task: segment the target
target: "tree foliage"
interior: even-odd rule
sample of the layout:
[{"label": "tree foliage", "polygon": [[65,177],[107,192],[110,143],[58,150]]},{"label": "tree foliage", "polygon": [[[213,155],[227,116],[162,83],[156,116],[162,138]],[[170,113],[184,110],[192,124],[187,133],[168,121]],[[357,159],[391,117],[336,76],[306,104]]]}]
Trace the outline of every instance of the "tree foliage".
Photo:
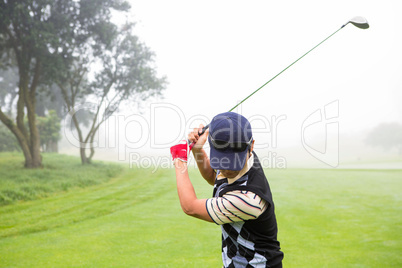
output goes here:
[{"label": "tree foliage", "polygon": [[398,123],[395,122],[391,123],[382,123],[370,131],[366,139],[366,144],[373,146],[381,147],[385,150],[389,150],[393,148],[397,148],[399,150],[399,154],[402,154],[402,125]]},{"label": "tree foliage", "polygon": [[[112,9],[122,11],[130,9],[128,3],[122,0],[7,0],[0,0],[0,67],[6,69],[16,67],[18,71],[18,89],[15,106],[16,114],[15,119],[8,114],[3,107],[0,107],[0,119],[15,136],[24,154],[26,167],[31,168],[41,167],[42,162],[40,151],[40,139],[36,121],[36,100],[37,90],[40,85],[50,85],[59,79],[65,71],[69,70],[75,59],[76,48],[91,42],[93,47],[107,47],[114,36],[115,25],[110,22],[110,14]],[[28,127],[23,123],[26,116],[28,121]]]},{"label": "tree foliage", "polygon": [[40,135],[40,140],[41,148],[43,152],[57,152],[58,150],[57,144],[61,137],[60,133],[61,127],[60,119],[57,114],[56,110],[50,110],[47,116],[38,116],[37,124]]},{"label": "tree foliage", "polygon": [[[117,111],[122,102],[129,101],[131,103],[140,101],[159,94],[164,89],[166,82],[164,77],[158,79],[153,62],[154,54],[131,33],[132,24],[127,24],[120,29],[109,27],[104,28],[105,36],[111,37],[107,46],[101,46],[97,43],[90,43],[85,46],[76,47],[74,63],[58,83],[68,109],[72,114],[72,121],[76,129],[80,143],[80,154],[83,164],[90,163],[95,151],[92,145],[96,134],[100,126],[112,115]],[[82,122],[79,120],[77,110],[84,102],[91,102],[93,108],[89,130],[85,136],[81,127]]]}]

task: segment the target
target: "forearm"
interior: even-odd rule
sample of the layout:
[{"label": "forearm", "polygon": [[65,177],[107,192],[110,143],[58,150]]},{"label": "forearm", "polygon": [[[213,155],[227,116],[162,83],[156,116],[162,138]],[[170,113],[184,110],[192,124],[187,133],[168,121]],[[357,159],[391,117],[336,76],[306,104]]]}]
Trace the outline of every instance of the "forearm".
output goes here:
[{"label": "forearm", "polygon": [[204,149],[194,150],[193,148],[193,154],[199,170],[202,176],[210,185],[214,185],[215,179],[216,174],[214,169],[212,169],[210,165],[210,161]]},{"label": "forearm", "polygon": [[183,162],[179,160],[175,160],[174,166],[175,165],[176,176],[177,190],[181,206],[183,210],[187,215],[190,210],[190,205],[193,201],[197,199],[193,186],[189,178],[187,167],[187,163]]},{"label": "forearm", "polygon": [[187,169],[187,163],[181,161],[176,159],[174,163],[175,167],[176,174],[177,190],[182,210],[188,215],[212,222],[212,220],[207,213],[205,205],[205,200],[201,199],[197,199],[197,197],[193,186],[190,180]]}]

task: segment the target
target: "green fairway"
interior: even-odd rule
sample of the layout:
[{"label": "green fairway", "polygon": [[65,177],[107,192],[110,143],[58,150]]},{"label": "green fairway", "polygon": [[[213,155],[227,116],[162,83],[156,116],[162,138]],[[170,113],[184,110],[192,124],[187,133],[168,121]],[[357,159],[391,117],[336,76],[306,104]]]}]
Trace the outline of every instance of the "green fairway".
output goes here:
[{"label": "green fairway", "polygon": [[[0,207],[0,267],[216,267],[221,267],[219,226],[188,217],[181,210],[176,192],[174,170],[160,169],[154,173],[146,169],[127,169],[120,175],[102,184],[60,193],[49,197]],[[402,261],[402,171],[380,170],[266,170],[274,197],[279,228],[279,239],[285,255],[284,267],[402,267]],[[199,198],[209,198],[213,189],[202,180],[197,170],[191,170],[190,174]]]}]

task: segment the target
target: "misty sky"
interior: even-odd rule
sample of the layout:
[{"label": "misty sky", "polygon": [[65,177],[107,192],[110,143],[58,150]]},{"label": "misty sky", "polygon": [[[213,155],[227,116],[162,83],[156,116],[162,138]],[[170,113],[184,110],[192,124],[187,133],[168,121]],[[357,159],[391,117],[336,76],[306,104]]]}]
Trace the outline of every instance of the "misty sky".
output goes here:
[{"label": "misty sky", "polygon": [[[133,9],[127,19],[136,22],[135,34],[156,53],[155,62],[159,74],[167,76],[169,83],[163,98],[145,106],[142,115],[131,121],[127,120],[120,127],[119,139],[124,137],[132,144],[139,142],[138,135],[148,135],[148,141],[144,141],[144,148],[152,147],[155,153],[160,153],[182,138],[190,124],[192,128],[203,121],[208,122],[216,114],[227,111],[245,97],[344,24],[352,17],[361,16],[367,18],[371,28],[362,30],[349,25],[289,69],[235,110],[254,121],[253,127],[260,130],[255,133],[256,140],[265,143],[275,143],[277,147],[300,146],[301,135],[303,128],[317,110],[325,107],[337,127],[331,130],[341,135],[357,135],[372,128],[382,122],[402,122],[402,109],[400,103],[402,96],[402,41],[400,13],[402,6],[400,1],[237,1],[177,1],[130,0]],[[317,124],[306,130],[306,139],[318,142],[325,131],[325,121],[323,125]],[[267,133],[265,124],[270,124],[272,133]],[[117,20],[124,23],[125,16],[119,16]],[[121,111],[127,116],[134,112]],[[149,130],[143,130],[146,124]],[[326,115],[322,113],[323,121]]]}]

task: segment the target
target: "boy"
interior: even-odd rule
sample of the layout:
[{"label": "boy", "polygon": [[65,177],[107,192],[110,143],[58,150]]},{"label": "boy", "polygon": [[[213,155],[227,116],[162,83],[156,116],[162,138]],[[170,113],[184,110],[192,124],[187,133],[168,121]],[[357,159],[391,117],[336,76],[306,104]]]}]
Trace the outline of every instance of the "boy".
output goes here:
[{"label": "boy", "polygon": [[[277,224],[274,209],[274,205],[269,185],[257,156],[253,151],[254,143],[251,126],[247,119],[237,113],[227,112],[215,116],[211,122],[209,129],[202,135],[198,134],[202,126],[188,135],[189,142],[196,142],[192,150],[201,174],[209,184],[214,185],[213,198],[207,199],[197,199],[187,171],[187,159],[189,148],[186,141],[170,148],[176,171],[177,188],[181,206],[185,213],[203,220],[221,225],[222,235],[222,258],[224,267],[282,267],[283,254],[280,250],[280,244],[277,240]],[[210,145],[210,157],[209,159],[203,147],[208,138]]]}]

